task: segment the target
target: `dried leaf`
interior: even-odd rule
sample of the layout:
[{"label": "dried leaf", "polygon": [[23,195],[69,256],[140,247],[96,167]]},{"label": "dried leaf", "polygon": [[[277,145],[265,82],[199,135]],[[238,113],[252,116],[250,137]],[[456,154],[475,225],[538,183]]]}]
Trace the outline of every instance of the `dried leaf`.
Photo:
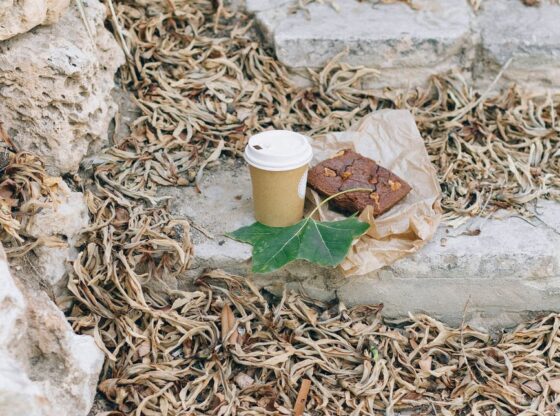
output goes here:
[{"label": "dried leaf", "polygon": [[556,378],[558,379],[553,379],[548,381],[547,383],[552,391],[553,391],[558,394],[560,394],[560,378]]},{"label": "dried leaf", "polygon": [[227,345],[228,342],[229,334],[233,327],[234,323],[234,316],[232,310],[226,302],[223,307],[221,317],[222,329],[221,333],[222,337],[222,342]]},{"label": "dried leaf", "polygon": [[431,371],[432,361],[432,357],[430,356],[426,356],[426,357],[418,361],[419,365],[419,366],[422,370],[426,372],[430,372]]}]

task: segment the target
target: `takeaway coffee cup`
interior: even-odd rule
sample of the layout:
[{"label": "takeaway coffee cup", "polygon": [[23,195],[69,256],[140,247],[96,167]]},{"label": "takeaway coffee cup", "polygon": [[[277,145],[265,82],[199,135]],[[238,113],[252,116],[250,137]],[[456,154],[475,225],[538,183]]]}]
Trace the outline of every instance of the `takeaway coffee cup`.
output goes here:
[{"label": "takeaway coffee cup", "polygon": [[297,223],[303,217],[304,202],[307,178],[308,166],[313,154],[308,139],[304,136],[294,132],[283,130],[264,131],[250,138],[245,150],[245,159],[249,165],[252,182],[254,212],[256,220],[261,223],[270,226],[278,227],[291,225]]}]

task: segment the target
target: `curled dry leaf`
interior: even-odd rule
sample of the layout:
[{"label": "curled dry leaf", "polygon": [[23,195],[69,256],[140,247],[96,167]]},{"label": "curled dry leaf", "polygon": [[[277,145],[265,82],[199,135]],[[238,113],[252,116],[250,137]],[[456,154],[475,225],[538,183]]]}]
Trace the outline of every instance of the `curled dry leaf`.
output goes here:
[{"label": "curled dry leaf", "polygon": [[543,390],[541,384],[536,381],[530,380],[521,385],[521,389],[528,394],[533,397],[534,397],[540,394]]},{"label": "curled dry leaf", "polygon": [[235,317],[230,307],[226,302],[222,309],[221,317],[222,329],[221,337],[224,344],[230,343],[235,344],[237,340],[238,332],[236,331],[231,332],[235,325]]},{"label": "curled dry leaf", "polygon": [[30,217],[40,210],[43,206],[56,203],[55,196],[58,189],[59,178],[54,178],[48,175],[40,158],[28,152],[17,152],[13,150],[13,145],[0,125],[0,241],[6,246],[8,255],[25,253],[43,243],[27,236],[20,235]]},{"label": "curled dry leaf", "polygon": [[558,394],[560,394],[560,378],[556,378],[558,379],[553,379],[548,381],[548,383],[547,383],[551,390]]},{"label": "curled dry leaf", "polygon": [[311,386],[311,380],[307,379],[304,379],[301,384],[301,385],[296,401],[294,408],[294,416],[302,416],[305,410],[305,406],[307,401],[307,397],[309,393]]},{"label": "curled dry leaf", "polygon": [[426,372],[430,372],[431,370],[432,360],[431,356],[426,356],[426,357],[419,360],[419,365],[422,370]]}]

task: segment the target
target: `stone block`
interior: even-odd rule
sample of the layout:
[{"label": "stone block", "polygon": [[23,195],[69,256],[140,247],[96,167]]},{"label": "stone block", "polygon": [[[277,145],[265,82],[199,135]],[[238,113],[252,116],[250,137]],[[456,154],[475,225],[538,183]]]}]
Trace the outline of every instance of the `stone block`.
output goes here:
[{"label": "stone block", "polygon": [[503,80],[509,82],[515,81],[527,89],[560,88],[560,6],[544,0],[538,7],[527,7],[520,1],[500,0],[485,1],[476,21],[477,28],[480,32],[482,45],[481,50],[481,55],[474,68],[474,75],[478,82],[483,84],[492,80],[511,57],[512,61],[503,75]]},{"label": "stone block", "polygon": [[70,0],[0,0],[0,41],[1,41],[26,32],[38,25],[46,25],[55,23],[70,5]]},{"label": "stone block", "polygon": [[[269,0],[249,0],[246,6],[248,11],[253,12],[265,37],[274,47],[279,60],[293,70],[297,71],[308,67],[321,68],[338,54],[346,50],[348,54],[340,60],[355,65],[362,65],[380,69],[379,86],[403,87],[425,83],[429,76],[454,68],[470,68],[474,61],[476,37],[471,28],[472,11],[465,0],[424,0],[415,2],[418,7],[414,9],[401,2],[390,4],[375,4],[350,0],[337,0],[338,10],[327,4],[311,3],[306,10],[289,14],[289,5],[281,2],[273,6]],[[377,82],[371,79],[371,86],[375,87]]]},{"label": "stone block", "polygon": [[413,87],[425,84],[430,76],[452,70],[459,70],[467,80],[472,78],[478,87],[484,89],[491,83],[508,60],[513,60],[499,82],[502,86],[514,81],[526,89],[541,92],[546,89],[560,90],[560,6],[544,0],[536,7],[528,7],[520,0],[495,0],[482,2],[480,10],[475,14],[466,0],[415,0],[413,8],[401,1],[389,4],[351,0],[336,0],[337,9],[328,2],[315,2],[293,13],[295,1],[247,0],[244,9],[254,14],[264,38],[273,47],[279,60],[287,66],[298,84],[307,85],[305,77],[307,67],[321,69],[330,60],[342,51],[348,51],[339,60],[350,64],[376,68],[380,71],[378,78],[367,80],[363,86],[370,88],[391,88]]},{"label": "stone block", "polygon": [[[45,204],[43,208],[24,223],[24,229],[27,235],[45,241],[33,250],[34,259],[32,269],[27,271],[35,278],[51,290],[54,297],[59,297],[67,291],[67,273],[72,261],[76,258],[78,253],[75,247],[79,235],[89,224],[88,210],[84,196],[81,192],[74,192],[70,190],[62,178],[56,178],[58,182],[58,187],[52,203],[45,199],[38,202]],[[25,266],[26,261],[18,261]]]}]

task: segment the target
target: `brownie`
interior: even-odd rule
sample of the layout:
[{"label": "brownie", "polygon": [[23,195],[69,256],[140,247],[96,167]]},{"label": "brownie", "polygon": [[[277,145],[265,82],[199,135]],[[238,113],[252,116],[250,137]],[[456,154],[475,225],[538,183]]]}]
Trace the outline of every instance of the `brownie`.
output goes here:
[{"label": "brownie", "polygon": [[374,161],[351,150],[346,149],[339,152],[331,158],[323,161],[309,171],[308,185],[324,196],[330,196],[342,191],[357,188],[368,188],[373,192],[351,192],[338,196],[332,200],[332,205],[339,210],[349,214],[361,211],[369,205],[373,206],[374,216],[379,216],[394,206],[410,192],[411,188],[406,182],[393,173],[379,165]]}]

